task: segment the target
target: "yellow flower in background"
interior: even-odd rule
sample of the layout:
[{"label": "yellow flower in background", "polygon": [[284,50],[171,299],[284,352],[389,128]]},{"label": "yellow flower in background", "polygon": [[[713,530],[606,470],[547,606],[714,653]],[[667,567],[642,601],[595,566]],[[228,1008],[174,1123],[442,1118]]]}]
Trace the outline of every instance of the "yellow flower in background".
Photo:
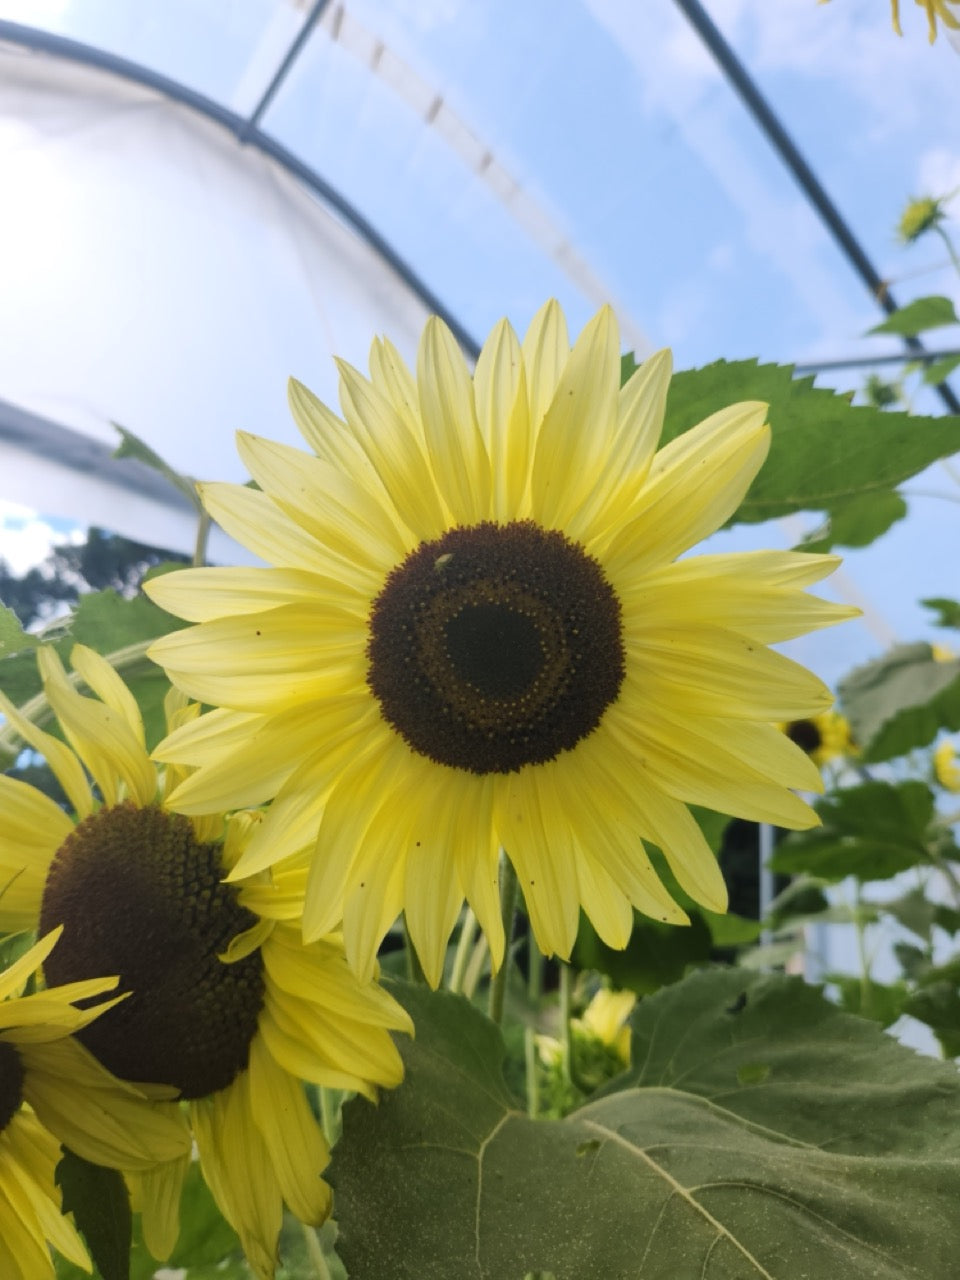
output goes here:
[{"label": "yellow flower in background", "polygon": [[937,780],[942,787],[952,792],[960,792],[960,767],[956,762],[958,758],[954,742],[949,739],[944,739],[936,747],[933,754],[934,772]]},{"label": "yellow flower in background", "polygon": [[931,197],[911,198],[904,210],[897,227],[898,236],[905,244],[913,243],[924,234],[940,225],[946,218],[943,200]]},{"label": "yellow flower in background", "polygon": [[[204,1176],[221,1210],[237,1231],[255,1274],[266,1280],[274,1274],[284,1201],[301,1221],[319,1225],[330,1212],[330,1192],[320,1175],[328,1160],[327,1144],[305,1096],[301,1080],[373,1094],[373,1086],[399,1084],[403,1068],[389,1030],[411,1030],[408,1015],[378,985],[362,985],[346,963],[341,938],[332,931],[305,947],[294,913],[302,897],[279,877],[260,876],[241,888],[221,883],[259,822],[257,815],[209,816],[192,821],[163,807],[163,791],[185,775],[175,770],[162,780],[147,755],[138,705],[116,672],[100,656],[78,644],[70,657],[75,671],[98,696],[84,697],[71,684],[54,650],[41,647],[38,656],[45,691],[68,743],[30,725],[1,694],[0,709],[25,740],[45,757],[77,813],[74,820],[44,794],[18,780],[0,776],[0,930],[65,927],[62,941],[43,966],[48,983],[68,983],[114,973],[129,996],[77,1034],[96,1059],[122,1080],[162,1085],[164,1098],[183,1097]],[[149,1249],[162,1259],[178,1238],[180,1188],[190,1160],[187,1142],[130,1174]],[[184,1110],[177,1101],[155,1101],[146,1118],[171,1122]],[[171,725],[182,724],[197,712],[172,692],[167,705]]]},{"label": "yellow flower in background", "polygon": [[[916,4],[926,11],[930,43],[935,42],[938,32],[937,24],[938,18],[948,27],[952,29],[960,29],[960,20],[956,7],[948,0],[915,0]],[[902,36],[899,13],[899,0],[891,0],[893,26],[897,34]]]},{"label": "yellow flower in background", "polygon": [[625,1067],[630,1064],[630,1030],[627,1021],[636,1003],[636,994],[625,990],[617,991],[601,987],[594,995],[580,1019],[574,1019],[573,1023],[582,1033],[595,1037],[605,1046],[613,1050]]},{"label": "yellow flower in background", "polygon": [[73,1037],[117,1003],[115,999],[81,1010],[74,1004],[116,989],[116,977],[45,988],[23,996],[24,985],[57,945],[63,930],[55,929],[0,974],[0,1274],[7,1280],[53,1280],[55,1272],[48,1244],[86,1271],[92,1270],[87,1253],[70,1219],[61,1213],[61,1193],[54,1179],[63,1141],[85,1158],[120,1167],[136,1168],[160,1159],[170,1159],[190,1149],[188,1135],[180,1125],[155,1114],[139,1092],[112,1078]]},{"label": "yellow flower in background", "polygon": [[931,656],[934,661],[940,663],[952,662],[957,656],[953,649],[949,646],[937,643],[931,644]]},{"label": "yellow flower in background", "polygon": [[[949,0],[915,0],[916,4],[925,10],[928,21],[929,39],[931,43],[935,42],[938,33],[937,24],[938,17],[950,29],[960,29],[960,15],[958,15],[957,6]],[[900,0],[891,0],[891,16],[894,29],[899,36],[903,34],[900,22]],[[817,0],[822,4],[829,0]]]},{"label": "yellow flower in background", "polygon": [[582,906],[607,944],[625,946],[636,908],[661,921],[687,921],[654,872],[641,840],[660,846],[685,892],[714,911],[727,904],[723,876],[686,804],[695,803],[788,827],[813,826],[817,816],[790,790],[818,788],[819,773],[770,721],[814,714],[833,700],[818,678],[766,646],[857,613],[802,592],[837,566],[836,557],[764,551],[677,559],[734,513],[767,454],[771,435],[762,403],[725,407],[657,452],[671,370],[669,352],[652,355],[621,389],[619,331],[609,307],[598,312],[571,349],[562,311],[552,302],[537,314],[522,345],[506,320],[495,326],[471,375],[452,335],[436,317],[425,326],[414,378],[388,341],[373,342],[369,379],[341,362],[341,420],[295,381],[290,390],[292,412],[314,455],[242,433],[238,448],[258,488],[216,483],[202,487],[208,511],[230,534],[277,567],[186,570],[155,579],[146,588],[159,605],[198,624],[156,641],[150,653],[188,695],[219,707],[162,743],[158,756],[196,768],[169,799],[183,813],[274,801],[232,874],[242,878],[295,855],[310,859],[302,927],[310,939],[343,917],[347,955],[361,976],[370,974],[380,941],[401,910],[430,983],[441,978],[446,945],[465,896],[485,931],[495,966],[505,950],[497,883],[500,847],[515,866],[539,947],[568,957]]},{"label": "yellow flower in background", "polygon": [[784,724],[780,726],[789,738],[808,754],[815,764],[819,767],[838,759],[854,757],[859,754],[859,749],[852,736],[849,722],[841,713],[831,710]]}]

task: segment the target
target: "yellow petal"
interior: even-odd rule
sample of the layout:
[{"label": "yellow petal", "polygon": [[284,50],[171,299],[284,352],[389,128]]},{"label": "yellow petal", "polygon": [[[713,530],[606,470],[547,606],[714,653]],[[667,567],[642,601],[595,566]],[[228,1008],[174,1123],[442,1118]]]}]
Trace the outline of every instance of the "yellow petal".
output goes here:
[{"label": "yellow petal", "polygon": [[457,524],[474,524],[491,517],[491,478],[489,458],[477,423],[472,383],[462,354],[450,330],[437,316],[431,316],[424,329],[418,352],[417,379],[422,420],[430,464],[438,487]]},{"label": "yellow petal", "polygon": [[611,308],[603,307],[581,333],[561,373],[554,394],[541,423],[537,438],[531,473],[532,505],[538,520],[548,527],[564,529],[595,489],[599,474],[609,454],[616,432],[620,374],[619,332]]},{"label": "yellow petal", "polygon": [[553,398],[562,371],[570,355],[570,348],[565,317],[557,302],[551,298],[536,314],[523,340],[522,347],[529,400],[529,418],[531,429],[535,438],[543,418]]},{"label": "yellow petal", "polygon": [[252,1112],[286,1203],[300,1221],[315,1226],[321,1225],[329,1215],[332,1205],[332,1193],[320,1176],[329,1161],[329,1150],[323,1134],[308,1105],[301,1082],[282,1069],[273,1059],[261,1037],[256,1036],[250,1046],[249,1083]]}]

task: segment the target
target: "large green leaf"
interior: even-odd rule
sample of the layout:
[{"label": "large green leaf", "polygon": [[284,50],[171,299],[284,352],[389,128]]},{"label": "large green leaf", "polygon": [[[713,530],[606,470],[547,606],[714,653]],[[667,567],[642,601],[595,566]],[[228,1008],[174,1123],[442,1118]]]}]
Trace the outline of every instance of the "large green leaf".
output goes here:
[{"label": "large green leaf", "polygon": [[884,321],[867,331],[871,334],[896,334],[904,336],[914,336],[927,330],[959,323],[953,303],[950,298],[940,295],[933,295],[919,298],[899,308]]},{"label": "large green leaf", "polygon": [[[698,370],[680,372],[672,379],[662,440],[666,442],[726,405],[746,399],[768,402],[773,438],[769,456],[733,520],[740,522],[756,522],[805,510],[826,512],[833,522],[833,531],[817,531],[818,547],[839,544],[862,545],[903,513],[891,491],[938,458],[960,452],[960,417],[923,418],[864,406],[851,406],[847,397],[813,386],[812,378],[794,378],[790,367],[749,362],[718,362]],[[878,501],[874,512],[866,504],[867,497]]]},{"label": "large green leaf", "polygon": [[932,862],[942,850],[944,830],[933,823],[934,799],[929,787],[913,779],[896,785],[877,780],[841,790],[815,805],[824,825],[806,832],[792,833],[778,848],[768,863],[773,870],[791,874],[805,873],[824,880],[839,881],[851,875],[866,881],[887,879],[911,867]]},{"label": "large green leaf", "polygon": [[717,970],[699,972],[643,1001],[633,1019],[635,1069],[563,1121],[532,1121],[519,1109],[501,1079],[503,1045],[497,1029],[462,998],[418,988],[396,988],[417,1023],[416,1039],[403,1043],[406,1083],[373,1106],[359,1099],[348,1104],[332,1167],[340,1230],[339,1250],[352,1280],[518,1280],[529,1273],[551,1272],[560,1280],[629,1277],[657,1280],[816,1280],[942,1280],[953,1274],[960,1249],[960,1125],[960,1083],[953,1068],[915,1055],[884,1036],[876,1024],[841,1012],[796,978]]},{"label": "large green leaf", "polygon": [[936,661],[928,643],[897,645],[883,656],[856,669],[843,679],[838,686],[839,700],[866,763],[893,758],[930,743],[941,728],[960,729],[960,660]]}]

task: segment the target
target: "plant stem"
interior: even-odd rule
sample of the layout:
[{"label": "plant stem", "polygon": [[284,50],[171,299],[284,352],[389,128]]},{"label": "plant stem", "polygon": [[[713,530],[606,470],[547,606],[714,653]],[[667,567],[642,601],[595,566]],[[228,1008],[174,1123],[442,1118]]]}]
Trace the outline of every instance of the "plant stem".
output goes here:
[{"label": "plant stem", "polygon": [[410,936],[405,917],[403,916],[403,929],[406,959],[407,976],[410,981],[420,983],[426,983],[426,978],[417,953]]},{"label": "plant stem", "polygon": [[319,1095],[321,1126],[329,1146],[333,1146],[339,1138],[341,1129],[340,1104],[343,1095],[339,1091],[327,1087],[319,1086],[317,1091]]},{"label": "plant stem", "polygon": [[488,951],[488,946],[485,934],[480,933],[475,944],[463,978],[463,994],[469,999],[473,999]]},{"label": "plant stem", "polygon": [[497,972],[492,976],[489,994],[488,1015],[498,1026],[502,1021],[506,985],[512,951],[512,937],[517,895],[517,876],[510,859],[502,855],[503,875],[501,885],[501,907],[505,942],[503,960]]},{"label": "plant stem", "polygon": [[198,522],[192,563],[194,567],[201,567],[207,564],[207,546],[212,520],[206,509],[201,506],[198,513]]},{"label": "plant stem", "polygon": [[[533,1027],[528,1025],[524,1032],[525,1068],[528,1115],[535,1120],[539,1111],[539,1084],[535,1032]],[[528,969],[527,992],[531,1007],[538,1012],[542,990],[543,957],[530,928],[528,932]]]},{"label": "plant stem", "polygon": [[468,906],[463,914],[460,932],[456,949],[449,982],[449,990],[456,993],[462,990],[465,971],[476,934],[477,921],[473,910]]},{"label": "plant stem", "polygon": [[315,1280],[333,1280],[321,1245],[314,1228],[306,1223],[301,1222],[300,1225],[309,1261],[314,1270]]}]

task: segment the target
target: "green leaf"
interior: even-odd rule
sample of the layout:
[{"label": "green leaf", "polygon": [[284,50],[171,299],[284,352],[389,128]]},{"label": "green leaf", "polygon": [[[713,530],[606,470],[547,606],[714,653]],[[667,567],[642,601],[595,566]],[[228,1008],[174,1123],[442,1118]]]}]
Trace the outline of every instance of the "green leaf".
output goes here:
[{"label": "green leaf", "polygon": [[572,961],[577,968],[596,971],[609,977],[618,988],[633,990],[641,995],[649,994],[683,977],[689,967],[706,963],[709,959],[714,946],[711,930],[699,912],[695,910],[689,912],[690,926],[666,925],[635,912],[633,929],[626,949],[613,949],[602,942],[587,917],[583,915],[573,954]]},{"label": "green leaf", "polygon": [[868,763],[891,759],[932,742],[941,728],[960,729],[960,660],[937,662],[928,643],[897,645],[883,656],[856,669],[839,683],[838,694],[841,706],[851,725],[854,738],[861,745],[862,759]]},{"label": "green leaf", "polygon": [[25,632],[15,612],[0,603],[0,659],[4,658],[22,651],[35,649],[40,642],[35,635]]},{"label": "green leaf", "polygon": [[800,550],[819,553],[838,545],[849,547],[861,547],[869,545],[907,514],[907,504],[900,494],[894,491],[864,494],[851,499],[843,505],[820,526],[803,539],[799,546]]},{"label": "green leaf", "polygon": [[886,1037],[874,1023],[843,1013],[797,979],[729,970],[700,972],[642,1001],[633,1019],[635,1068],[564,1120],[532,1122],[517,1106],[501,1078],[503,1046],[498,1030],[462,998],[421,988],[395,988],[417,1023],[416,1039],[401,1042],[407,1080],[373,1106],[360,1099],[348,1104],[332,1167],[340,1231],[338,1250],[352,1280],[443,1280],[468,1275],[478,1280],[508,1280],[548,1270],[560,1280],[643,1276],[643,1280],[804,1280],[842,1274],[845,1280],[926,1280],[952,1275],[960,1245],[960,1217],[954,1212],[960,1188],[960,1082],[953,1068],[918,1056]]},{"label": "green leaf", "polygon": [[884,321],[868,330],[868,334],[898,334],[904,336],[915,336],[924,331],[953,324],[960,323],[951,300],[944,296],[934,295],[916,299],[908,304],[899,308]]},{"label": "green leaf", "polygon": [[846,398],[827,389],[814,387],[812,378],[793,378],[790,366],[760,365],[755,361],[718,362],[701,369],[677,373],[671,383],[662,442],[667,442],[719,409],[743,399],[767,402],[772,430],[771,452],[732,522],[753,523],[805,510],[826,512],[843,536],[821,532],[819,546],[832,545],[848,535],[861,540],[870,534],[870,518],[864,505],[867,496],[879,502],[876,527],[887,527],[899,509],[890,492],[938,458],[960,452],[960,417],[925,418],[863,406],[851,406]]},{"label": "green leaf", "polygon": [[890,1026],[900,1017],[910,990],[902,980],[889,985],[881,984],[869,979],[865,981],[859,977],[830,974],[827,979],[839,990],[841,1007],[850,1013],[874,1020],[884,1027]]},{"label": "green leaf", "polygon": [[954,370],[960,366],[960,355],[946,357],[929,363],[923,371],[923,380],[926,384],[936,386],[945,381]]},{"label": "green leaf", "polygon": [[934,797],[929,787],[917,780],[895,784],[873,781],[855,787],[845,788],[815,805],[824,825],[807,832],[791,833],[775,852],[769,864],[773,870],[791,874],[806,873],[828,881],[839,881],[851,875],[864,880],[887,879],[913,866],[928,863],[939,848],[941,830],[931,825],[934,814]]},{"label": "green leaf", "polygon": [[945,598],[929,598],[919,601],[922,605],[936,611],[939,615],[934,624],[940,627],[960,629],[960,602]]},{"label": "green leaf", "polygon": [[121,442],[112,454],[116,458],[133,457],[161,474],[169,483],[186,497],[200,514],[203,509],[196,486],[196,482],[190,477],[177,472],[144,441],[132,432],[116,423],[112,423],[113,428],[121,435]]},{"label": "green leaf", "polygon": [[78,1229],[85,1239],[91,1256],[104,1280],[128,1280],[130,1272],[130,1255],[132,1236],[132,1218],[128,1193],[122,1175],[117,1171],[102,1168],[65,1149],[56,1171],[56,1180],[62,1191],[62,1208],[65,1213],[72,1212]]},{"label": "green leaf", "polygon": [[931,1027],[937,1037],[946,1056],[953,1057],[960,1056],[960,994],[955,983],[942,980],[927,984],[910,996],[904,1003],[902,1011]]}]

